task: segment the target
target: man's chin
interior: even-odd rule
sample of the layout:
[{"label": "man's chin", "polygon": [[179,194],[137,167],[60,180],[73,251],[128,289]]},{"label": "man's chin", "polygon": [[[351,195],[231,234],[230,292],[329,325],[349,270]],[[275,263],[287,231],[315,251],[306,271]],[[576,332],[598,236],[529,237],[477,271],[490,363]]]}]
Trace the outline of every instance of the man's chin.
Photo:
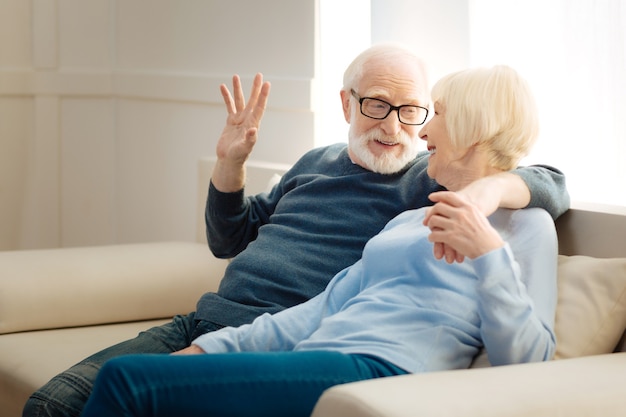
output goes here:
[{"label": "man's chin", "polygon": [[350,152],[355,162],[364,168],[377,173],[388,175],[397,173],[403,170],[417,155],[418,151],[417,147],[407,143],[409,139],[403,140],[404,144],[397,144],[392,146],[383,144],[379,141],[362,136],[357,138],[350,138],[349,145]]},{"label": "man's chin", "polygon": [[398,161],[392,164],[387,164],[378,168],[375,172],[377,172],[384,175],[390,175],[395,174],[402,171],[408,164],[410,162],[402,162]]},{"label": "man's chin", "polygon": [[383,153],[377,156],[374,155],[368,151],[367,155],[362,155],[361,158],[366,168],[374,172],[386,175],[396,174],[404,169],[413,159],[405,156],[401,158],[389,153]]}]

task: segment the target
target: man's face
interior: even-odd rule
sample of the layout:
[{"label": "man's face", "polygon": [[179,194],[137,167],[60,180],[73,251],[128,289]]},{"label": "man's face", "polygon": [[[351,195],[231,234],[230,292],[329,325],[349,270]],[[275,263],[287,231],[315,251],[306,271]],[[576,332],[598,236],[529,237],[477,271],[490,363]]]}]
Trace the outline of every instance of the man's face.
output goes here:
[{"label": "man's face", "polygon": [[[350,122],[349,137],[349,153],[354,163],[372,171],[385,174],[391,174],[399,171],[415,158],[418,152],[418,146],[419,140],[418,133],[421,126],[406,125],[399,121],[397,111],[392,111],[386,118],[381,120],[373,119],[361,114],[359,101],[351,96],[343,99],[351,99],[347,106],[344,102],[344,112],[348,112],[345,119]],[[364,74],[355,91],[360,97],[367,97],[380,99],[394,106],[410,105],[429,106],[421,98],[427,96],[422,85],[423,76],[415,66],[402,63],[370,62],[365,69]]]}]

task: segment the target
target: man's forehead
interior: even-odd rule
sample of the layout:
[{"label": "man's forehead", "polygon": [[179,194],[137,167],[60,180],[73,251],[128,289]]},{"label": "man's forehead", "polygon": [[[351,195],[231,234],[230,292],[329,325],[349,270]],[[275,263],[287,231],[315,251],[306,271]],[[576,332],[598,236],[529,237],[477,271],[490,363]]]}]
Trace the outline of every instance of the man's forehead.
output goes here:
[{"label": "man's forehead", "polygon": [[[408,104],[412,103],[427,104],[429,100],[428,92],[423,89],[418,83],[412,82],[390,82],[383,84],[364,84],[362,89],[358,93],[363,97],[379,98],[384,100],[401,101],[399,104]],[[391,103],[397,105],[399,103]]]},{"label": "man's forehead", "polygon": [[359,84],[359,95],[365,96],[398,100],[404,100],[410,102],[420,102],[429,101],[430,96],[424,74],[416,66],[410,65],[396,65],[387,63],[385,64],[380,63],[376,64],[372,63],[364,72]]}]

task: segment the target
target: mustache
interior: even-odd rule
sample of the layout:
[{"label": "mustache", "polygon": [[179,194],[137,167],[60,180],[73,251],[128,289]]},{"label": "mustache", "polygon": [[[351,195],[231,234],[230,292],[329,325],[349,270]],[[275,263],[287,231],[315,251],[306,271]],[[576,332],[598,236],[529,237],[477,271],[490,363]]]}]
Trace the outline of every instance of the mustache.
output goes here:
[{"label": "mustache", "polygon": [[396,135],[388,135],[383,132],[381,128],[376,128],[363,133],[360,137],[363,142],[376,140],[378,141],[390,143],[396,143],[404,145],[408,145],[411,141],[411,137],[403,130],[399,131]]}]

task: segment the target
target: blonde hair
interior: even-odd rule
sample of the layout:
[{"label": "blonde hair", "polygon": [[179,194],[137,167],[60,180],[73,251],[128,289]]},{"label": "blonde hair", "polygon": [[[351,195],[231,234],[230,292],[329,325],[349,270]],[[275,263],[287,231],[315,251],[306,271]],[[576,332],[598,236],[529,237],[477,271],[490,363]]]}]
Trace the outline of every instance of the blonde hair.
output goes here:
[{"label": "blonde hair", "polygon": [[489,68],[478,68],[461,71],[447,75],[438,81],[432,89],[432,100],[444,109],[447,129],[452,145],[461,148],[467,148],[474,145],[483,146],[488,152],[490,166],[507,171],[516,167],[520,159],[528,153],[539,134],[539,119],[535,101],[528,83],[514,70],[508,66],[500,65]]}]

